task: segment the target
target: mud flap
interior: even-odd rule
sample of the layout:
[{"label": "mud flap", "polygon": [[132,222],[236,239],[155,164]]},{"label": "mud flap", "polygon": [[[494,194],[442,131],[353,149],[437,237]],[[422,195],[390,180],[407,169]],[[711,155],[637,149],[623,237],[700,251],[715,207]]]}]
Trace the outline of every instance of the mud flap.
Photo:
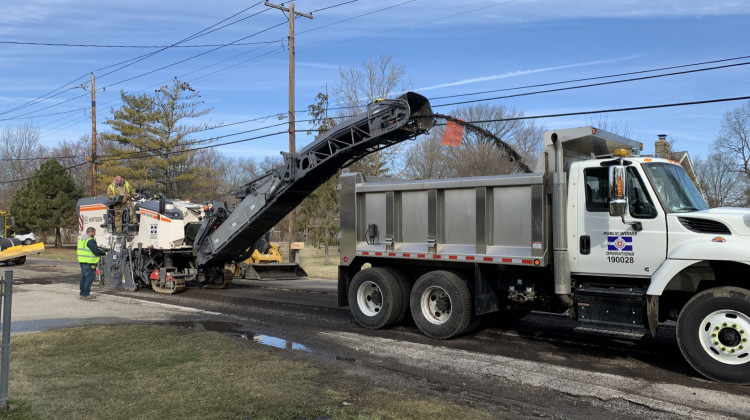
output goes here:
[{"label": "mud flap", "polygon": [[133,266],[130,251],[125,245],[125,238],[123,237],[121,241],[115,240],[111,249],[101,260],[100,268],[102,276],[101,279],[101,285],[112,288],[118,288],[130,291],[134,291],[138,288],[133,276]]},{"label": "mud flap", "polygon": [[500,307],[499,305],[500,299],[495,285],[491,282],[492,272],[490,268],[481,264],[475,264],[475,284],[474,299],[475,315],[481,315],[499,311]]}]

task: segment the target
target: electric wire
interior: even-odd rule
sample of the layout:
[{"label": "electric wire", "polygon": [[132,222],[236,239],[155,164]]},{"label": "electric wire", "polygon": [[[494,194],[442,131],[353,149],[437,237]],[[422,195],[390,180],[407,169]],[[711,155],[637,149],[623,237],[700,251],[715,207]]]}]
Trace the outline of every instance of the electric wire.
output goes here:
[{"label": "electric wire", "polygon": [[[97,72],[120,64],[131,63],[107,73],[109,74],[122,69],[135,63],[167,49],[178,45],[214,31],[208,31],[216,26],[221,24],[226,21],[233,18],[238,15],[259,5],[263,1],[260,1],[252,5],[215,24],[208,27],[178,42],[154,52],[105,67],[96,70]],[[25,103],[14,108],[1,112],[0,115],[2,115],[18,110],[36,103],[45,98],[57,96],[63,92],[54,93],[73,83],[89,75],[85,74],[61,86],[54,90],[31,101]],[[235,24],[241,20],[238,20],[230,24]],[[230,25],[226,25],[221,28],[223,28]]]},{"label": "electric wire", "polygon": [[594,80],[617,77],[648,73],[659,71],[670,70],[681,68],[732,61],[746,59],[750,58],[750,56],[741,56],[738,57],[723,59],[687,64],[631,72],[608,75],[554,82],[499,89],[490,90],[460,94],[432,97],[431,100],[443,99],[477,95],[490,93],[548,86]]},{"label": "electric wire", "polygon": [[[62,91],[60,90],[70,85],[87,76],[89,74],[84,74],[61,86],[51,91],[32,100],[8,110],[1,112],[0,111],[0,115],[2,115],[19,110],[38,102],[46,98],[47,99],[58,95],[66,91]],[[56,95],[55,92],[59,92]]]},{"label": "electric wire", "polygon": [[[179,45],[202,36],[213,31],[209,31],[209,30],[238,15],[259,5],[263,1],[258,1],[258,2],[229,17],[187,37],[168,46],[132,59],[124,61],[120,63],[106,67],[97,70],[97,72],[121,64],[128,63],[124,65],[99,76],[100,77],[104,77],[125,68],[177,45]],[[264,11],[254,14],[253,16],[263,12]],[[221,28],[225,27],[230,25],[226,25]]]},{"label": "electric wire", "polygon": [[673,107],[688,106],[744,100],[750,99],[750,96],[744,96],[740,97],[736,97],[712,99],[707,100],[684,102],[652,105],[607,109],[592,111],[583,111],[564,113],[516,117],[501,119],[497,119],[470,121],[467,122],[477,124],[482,123],[538,119],[551,118],[592,114],[609,113],[623,112],[641,110],[665,108]]},{"label": "electric wire", "polygon": [[109,84],[108,86],[113,86],[148,75],[156,72],[193,59],[210,53],[216,51],[229,45],[231,45],[235,42],[249,38],[265,32],[280,26],[286,24],[286,22],[282,22],[272,26],[259,31],[252,34],[239,39],[239,40],[231,42],[204,52],[197,54],[187,58],[152,70],[141,74],[124,79],[114,83]]},{"label": "electric wire", "polygon": [[320,26],[303,31],[299,32],[295,32],[295,35],[299,35],[307,33],[321,29],[352,20],[380,12],[386,10],[401,6],[406,4],[414,2],[418,0],[408,0],[401,3],[396,4],[385,7],[372,11],[338,21]]},{"label": "electric wire", "polygon": [[652,79],[671,76],[687,74],[700,72],[719,69],[743,66],[750,64],[750,62],[743,62],[732,64],[699,69],[694,69],[657,75],[644,76],[633,78],[611,81],[595,83],[573,86],[530,92],[486,98],[449,103],[432,105],[433,108],[438,107],[461,105],[472,103],[481,102],[540,94],[563,91],[592,87],[608,85],[636,81]]},{"label": "electric wire", "polygon": [[79,108],[66,111],[62,111],[48,114],[39,115],[35,115],[32,117],[12,117],[0,119],[0,121],[7,121],[21,119],[44,117],[59,115],[90,109],[90,107],[85,107],[83,108]]},{"label": "electric wire", "polygon": [[360,0],[351,0],[349,1],[348,1],[330,6],[314,10],[310,12],[311,14],[317,12],[330,9],[341,6],[359,1]]},{"label": "electric wire", "polygon": [[[510,118],[469,121],[468,122],[474,124],[535,119],[553,118],[560,117],[593,114],[622,112],[672,107],[689,106],[725,102],[744,100],[750,99],[750,95],[741,97],[719,98],[706,100],[641,106],[598,110],[581,111],[564,113],[529,116],[514,117]],[[259,139],[287,133],[287,131],[280,131],[259,136],[216,144],[181,150],[169,151],[163,151],[160,155],[170,155],[240,143]],[[144,156],[135,154],[131,156],[121,157],[109,156],[111,157],[102,157],[101,161],[126,160],[142,158]],[[36,177],[0,182],[0,184],[4,184],[25,181]],[[64,169],[67,170],[86,164],[87,162],[74,165]],[[432,116],[426,116],[420,118],[432,118]]]},{"label": "electric wire", "polygon": [[[220,46],[223,44],[209,44],[187,45],[175,45],[171,46],[157,45],[113,45],[91,44],[50,43],[34,42],[6,41],[0,41],[0,44],[10,44],[19,45],[42,46],[65,47],[109,48],[134,49],[181,48],[203,48]],[[270,44],[278,41],[259,41],[257,42],[249,42],[232,44],[232,46],[243,46],[263,44]]]},{"label": "electric wire", "polygon": [[[478,11],[519,1],[520,0],[510,0],[500,3],[498,3],[466,11],[419,22],[413,24],[405,25],[374,33],[363,35],[313,47],[296,51],[297,53],[310,51],[316,49],[350,41],[394,31],[399,29],[408,28],[444,19]],[[404,5],[415,1],[417,0],[412,0],[367,13],[351,18],[346,19],[330,24],[304,31],[296,33],[297,35],[306,33],[336,24],[341,23],[360,17],[375,13],[384,10]]]}]

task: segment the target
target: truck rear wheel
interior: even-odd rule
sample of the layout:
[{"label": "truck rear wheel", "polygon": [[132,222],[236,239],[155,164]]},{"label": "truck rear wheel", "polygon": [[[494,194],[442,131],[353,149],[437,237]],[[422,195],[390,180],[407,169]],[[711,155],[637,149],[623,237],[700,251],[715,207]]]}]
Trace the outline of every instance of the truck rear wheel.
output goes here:
[{"label": "truck rear wheel", "polygon": [[403,322],[406,316],[410,314],[410,308],[409,299],[412,283],[407,275],[402,270],[391,267],[379,267],[386,270],[397,280],[397,284],[400,286],[402,295],[403,297],[400,309],[400,313],[395,322],[397,324]]},{"label": "truck rear wheel", "polygon": [[387,327],[397,322],[402,315],[405,298],[402,287],[393,273],[385,269],[376,267],[363,270],[357,273],[352,280],[348,294],[349,306],[354,317],[360,325],[372,329],[378,329]]},{"label": "truck rear wheel", "polygon": [[472,321],[472,297],[467,285],[460,276],[452,272],[439,270],[424,274],[417,280],[411,292],[410,303],[412,317],[420,330],[429,337],[437,339],[448,339],[466,332]]},{"label": "truck rear wheel", "polygon": [[688,301],[683,308],[677,322],[676,334],[679,347],[683,355],[693,368],[703,375],[714,380],[742,384],[750,384],[750,344],[747,339],[750,335],[750,291],[735,287],[720,287],[701,292]]}]

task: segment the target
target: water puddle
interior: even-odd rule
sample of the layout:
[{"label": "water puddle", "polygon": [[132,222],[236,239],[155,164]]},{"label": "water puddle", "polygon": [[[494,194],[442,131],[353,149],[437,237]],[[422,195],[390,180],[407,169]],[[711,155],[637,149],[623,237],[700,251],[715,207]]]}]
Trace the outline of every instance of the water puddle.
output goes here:
[{"label": "water puddle", "polygon": [[170,322],[167,324],[171,325],[203,332],[217,332],[228,335],[237,336],[264,345],[285,350],[296,350],[306,352],[311,352],[310,349],[302,344],[287,340],[283,338],[262,334],[257,334],[246,331],[241,331],[241,324],[217,321],[183,321],[181,322]]}]

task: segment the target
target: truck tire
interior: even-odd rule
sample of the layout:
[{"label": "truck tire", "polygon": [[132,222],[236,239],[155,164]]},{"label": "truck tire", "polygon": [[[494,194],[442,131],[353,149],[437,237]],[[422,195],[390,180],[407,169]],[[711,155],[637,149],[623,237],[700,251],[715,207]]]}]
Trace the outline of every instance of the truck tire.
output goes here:
[{"label": "truck tire", "polygon": [[348,294],[349,306],[354,317],[360,325],[370,329],[378,329],[387,327],[394,324],[402,314],[402,309],[406,298],[403,294],[403,289],[394,275],[386,269],[376,267],[363,270],[357,273],[352,280]]},{"label": "truck tire", "polygon": [[683,355],[691,366],[701,374],[712,380],[742,384],[750,384],[750,344],[747,340],[750,336],[750,291],[736,287],[720,287],[703,291],[689,300],[683,308],[677,321],[676,334],[679,347]]},{"label": "truck tire", "polygon": [[17,265],[23,265],[26,261],[27,256],[22,256],[13,260],[14,264]]},{"label": "truck tire", "polygon": [[23,241],[23,245],[30,245],[34,242],[29,238],[28,238]]},{"label": "truck tire", "polygon": [[420,330],[429,337],[436,339],[448,339],[466,332],[472,321],[472,297],[466,282],[457,274],[447,271],[437,270],[422,275],[416,282],[411,292],[410,303],[412,317]]},{"label": "truck tire", "polygon": [[403,298],[400,310],[400,315],[396,318],[395,324],[399,324],[403,322],[410,313],[410,307],[409,298],[412,285],[412,282],[406,274],[402,270],[391,267],[380,267],[390,272],[395,278],[398,284],[401,288]]}]

